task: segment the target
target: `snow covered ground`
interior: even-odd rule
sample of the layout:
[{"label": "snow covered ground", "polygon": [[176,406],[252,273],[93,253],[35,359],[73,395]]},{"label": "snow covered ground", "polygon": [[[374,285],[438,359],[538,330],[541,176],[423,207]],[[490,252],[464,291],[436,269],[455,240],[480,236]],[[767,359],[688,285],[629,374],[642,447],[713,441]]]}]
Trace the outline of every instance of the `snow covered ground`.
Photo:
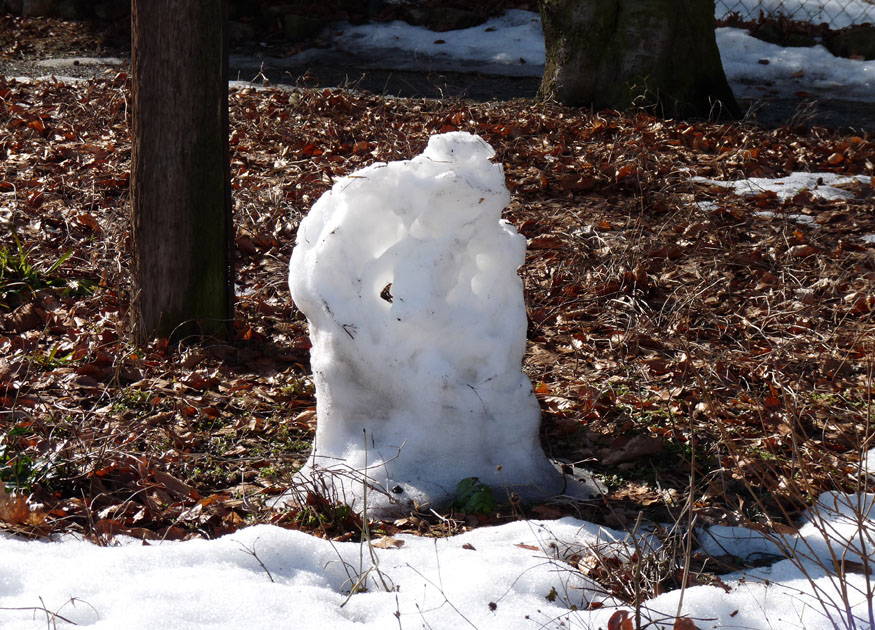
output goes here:
[{"label": "snow covered ground", "polygon": [[[0,629],[21,630],[82,626],[98,630],[180,628],[220,630],[296,628],[450,629],[605,628],[620,605],[565,561],[593,550],[628,558],[633,547],[627,534],[566,517],[557,521],[522,521],[438,540],[402,535],[372,550],[380,565],[374,566],[369,547],[356,542],[332,543],[297,532],[261,524],[214,541],[169,542],[147,545],[124,539],[108,549],[66,536],[53,541],[26,541],[0,534]],[[873,601],[875,578],[867,573],[875,544],[874,494],[864,493],[849,498],[827,494],[798,531],[775,540],[748,529],[713,527],[699,535],[706,550],[744,558],[773,560],[761,568],[723,577],[724,585],[704,585],[661,594],[644,602],[642,622],[669,629],[679,609],[700,628],[784,629],[875,628]],[[343,28],[336,42],[349,50],[394,49],[396,61],[478,64],[507,68],[508,73],[539,73],[544,54],[536,15],[514,12],[475,29],[438,35],[400,23]],[[765,81],[774,90],[830,91],[840,84],[844,97],[875,101],[875,63],[833,58],[824,48],[786,49],[760,42],[735,29],[719,29],[718,38],[727,72],[735,90],[756,90]],[[747,181],[748,188],[786,190],[804,180],[798,177],[791,182]],[[875,483],[875,448],[867,454],[868,477]],[[367,591],[349,594],[362,578]],[[785,549],[796,549],[795,559],[782,558]],[[581,611],[594,601],[604,607]],[[835,557],[844,566],[840,572],[833,566]]]},{"label": "snow covered ground", "polygon": [[[462,30],[437,33],[399,21],[358,25],[338,25],[334,30],[334,44],[339,50],[375,60],[372,66],[402,69],[465,70],[513,76],[542,76],[544,64],[544,46],[539,17],[536,13],[514,9],[479,26]],[[861,61],[834,57],[823,45],[807,48],[787,48],[761,41],[751,36],[744,29],[718,28],[716,34],[726,75],[737,97],[747,99],[778,94],[792,95],[801,92],[816,96],[873,102],[875,98],[875,61]],[[866,4],[867,15],[875,22],[875,4]],[[317,50],[301,53],[301,59],[320,54]],[[835,9],[839,3],[825,3],[823,11]]]},{"label": "snow covered ground", "polygon": [[[354,542],[334,543],[273,526],[254,526],[214,541],[169,542],[146,546],[127,538],[114,547],[100,547],[66,536],[52,542],[30,542],[0,537],[0,626],[6,630],[33,630],[76,625],[101,630],[205,629],[220,630],[296,628],[373,629],[480,629],[605,628],[617,610],[628,610],[565,561],[594,551],[627,559],[635,549],[626,534],[570,518],[554,521],[520,521],[439,540],[403,535],[379,543],[373,551],[379,565],[374,566],[367,546]],[[873,578],[864,574],[874,546],[873,494],[862,495],[853,506],[844,498],[827,493],[821,499],[820,509],[796,533],[775,541],[743,528],[714,527],[698,535],[708,551],[756,560],[774,558],[774,563],[742,574],[723,575],[723,583],[664,593],[645,602],[641,618],[653,628],[671,628],[678,609],[700,628],[784,629],[873,628]],[[832,570],[832,557],[839,557],[846,567],[843,580]],[[798,559],[780,559],[782,548],[797,548]],[[366,585],[366,592],[350,593],[356,583]],[[584,611],[592,602],[603,607]]]}]

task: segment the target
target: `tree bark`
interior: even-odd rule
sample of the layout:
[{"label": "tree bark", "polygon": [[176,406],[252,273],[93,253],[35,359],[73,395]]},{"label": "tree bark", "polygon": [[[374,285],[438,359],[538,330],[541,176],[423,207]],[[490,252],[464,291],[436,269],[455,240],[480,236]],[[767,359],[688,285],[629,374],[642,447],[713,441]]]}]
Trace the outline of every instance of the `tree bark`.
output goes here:
[{"label": "tree bark", "polygon": [[232,225],[228,136],[228,113],[226,20],[227,0],[132,0],[132,63],[133,69],[131,197],[131,221],[133,237],[133,282],[132,309],[135,339],[141,344],[156,336],[177,339],[194,334],[223,334],[233,312]]},{"label": "tree bark", "polygon": [[657,115],[669,117],[739,118],[741,113],[726,79],[715,37],[713,0],[539,0],[546,50],[546,65],[539,93],[542,98],[553,98],[566,105],[625,110],[634,107],[646,107]]}]

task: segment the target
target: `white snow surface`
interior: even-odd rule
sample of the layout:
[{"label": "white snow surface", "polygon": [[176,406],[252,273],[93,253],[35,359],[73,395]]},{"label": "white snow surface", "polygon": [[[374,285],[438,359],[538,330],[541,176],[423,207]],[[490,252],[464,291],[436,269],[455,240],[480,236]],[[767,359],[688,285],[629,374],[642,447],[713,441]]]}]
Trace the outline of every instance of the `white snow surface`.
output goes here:
[{"label": "white snow surface", "polygon": [[753,99],[774,94],[802,94],[850,100],[869,101],[875,100],[875,61],[862,61],[833,56],[826,48],[820,45],[812,47],[784,47],[754,38],[746,30],[725,27],[716,29],[716,36],[725,74],[737,98]]},{"label": "white snow surface", "polygon": [[[540,74],[543,69],[545,50],[538,13],[521,10],[511,10],[476,27],[438,33],[430,31],[425,26],[413,26],[401,21],[386,23],[368,23],[355,26],[344,24],[337,27],[334,42],[338,49],[350,52],[366,54],[380,54],[393,50],[410,53],[424,63],[445,59],[462,60],[466,63],[499,68],[504,67],[504,71],[511,74]],[[525,67],[533,64],[535,68],[531,70]]]},{"label": "white snow surface", "polygon": [[460,480],[476,476],[484,484],[509,489],[526,498],[560,493],[564,481],[541,450],[538,433],[540,409],[527,376],[521,370],[527,323],[522,283],[516,271],[524,261],[526,240],[500,215],[510,200],[501,165],[490,161],[495,151],[479,137],[463,131],[432,136],[424,153],[410,160],[373,164],[337,181],[314,205],[300,225],[290,264],[289,283],[294,304],[308,317],[318,418],[311,463],[301,478],[330,476],[340,499],[360,509],[363,502],[362,474],[383,490],[369,493],[368,508],[382,510],[397,500],[404,506],[448,504]]},{"label": "white snow surface", "polygon": [[794,172],[784,177],[776,178],[766,178],[754,177],[732,181],[711,179],[703,177],[693,177],[693,181],[731,189],[735,194],[743,196],[755,196],[766,191],[773,191],[781,202],[791,198],[803,190],[810,192],[813,196],[828,200],[843,199],[850,199],[854,197],[854,192],[840,187],[857,181],[867,184],[871,181],[871,177],[862,175],[849,176],[826,172]]},{"label": "white snow surface", "polygon": [[[131,539],[121,539],[115,547],[99,547],[66,535],[52,542],[28,541],[0,535],[0,626],[5,630],[41,630],[47,627],[46,614],[33,609],[43,607],[82,627],[104,630],[202,629],[221,630],[293,628],[300,629],[428,628],[446,630],[468,627],[498,630],[605,627],[619,604],[564,560],[598,548],[603,554],[627,557],[633,552],[628,535],[571,518],[554,521],[518,521],[439,540],[400,534],[401,548],[374,548],[380,573],[374,570],[367,547],[355,542],[334,543],[274,526],[258,525],[212,541],[167,542],[145,546]],[[865,574],[851,567],[845,578],[850,606],[844,604],[828,555],[850,548],[845,560],[857,562],[870,551],[875,527],[871,513],[873,494],[843,498],[828,492],[821,497],[820,511],[810,514],[796,535],[786,535],[782,545],[800,549],[801,561],[779,560],[762,568],[722,577],[726,587],[697,585],[684,591],[682,613],[693,618],[699,628],[797,629],[824,630],[849,609],[862,629],[872,622]],[[755,559],[764,553],[777,555],[778,547],[750,530],[714,527],[699,536],[710,551]],[[672,591],[644,602],[643,620],[663,622],[649,627],[670,629],[678,604],[680,591]],[[367,591],[348,595],[353,584],[366,573]],[[605,608],[578,611],[591,601],[602,603]],[[71,628],[71,624],[56,616],[57,628]],[[867,514],[868,518],[849,518],[849,514]]]}]

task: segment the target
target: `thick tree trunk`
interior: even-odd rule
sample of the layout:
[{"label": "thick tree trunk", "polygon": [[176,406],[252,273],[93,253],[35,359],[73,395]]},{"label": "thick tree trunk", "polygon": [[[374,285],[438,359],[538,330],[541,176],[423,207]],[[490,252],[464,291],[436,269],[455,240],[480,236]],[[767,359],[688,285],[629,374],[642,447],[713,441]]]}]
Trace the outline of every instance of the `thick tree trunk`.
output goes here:
[{"label": "thick tree trunk", "polygon": [[155,336],[179,338],[192,334],[221,334],[232,317],[233,284],[232,261],[232,227],[228,139],[227,50],[225,36],[226,0],[132,0],[132,59],[133,71],[131,204],[133,240],[133,313],[135,338],[142,343]]},{"label": "thick tree trunk", "polygon": [[659,116],[684,117],[739,118],[741,113],[725,77],[714,33],[714,0],[539,0],[546,50],[546,66],[540,90],[541,98],[553,98],[567,105],[617,109],[646,106]]}]

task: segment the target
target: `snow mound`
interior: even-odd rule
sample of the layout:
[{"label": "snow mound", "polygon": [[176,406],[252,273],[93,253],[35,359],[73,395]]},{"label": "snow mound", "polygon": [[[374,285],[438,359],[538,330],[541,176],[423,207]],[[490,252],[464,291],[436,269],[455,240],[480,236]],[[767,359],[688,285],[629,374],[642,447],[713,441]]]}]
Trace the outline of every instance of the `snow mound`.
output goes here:
[{"label": "snow mound", "polygon": [[525,259],[525,240],[500,214],[510,199],[501,165],[489,161],[495,152],[483,139],[462,131],[433,136],[424,152],[411,160],[374,164],[340,180],[318,200],[300,226],[290,265],[289,283],[294,302],[309,320],[318,421],[313,453],[299,478],[336,492],[336,498],[361,510],[364,503],[364,476],[368,480],[367,509],[377,512],[403,507],[446,504],[452,497],[459,481],[471,477],[527,498],[563,492],[564,480],[546,458],[539,443],[540,410],[529,379],[521,370],[527,324],[522,283],[516,272]]}]

